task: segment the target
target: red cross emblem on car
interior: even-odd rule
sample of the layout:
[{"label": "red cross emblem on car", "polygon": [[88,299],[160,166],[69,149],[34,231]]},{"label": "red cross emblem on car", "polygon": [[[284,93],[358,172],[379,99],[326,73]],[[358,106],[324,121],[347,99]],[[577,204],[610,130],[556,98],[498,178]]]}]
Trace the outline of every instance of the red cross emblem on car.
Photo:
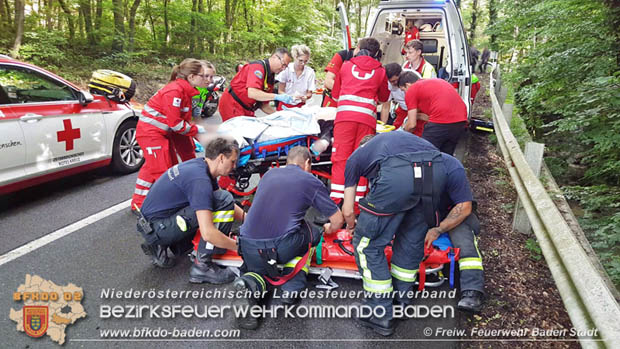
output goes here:
[{"label": "red cross emblem on car", "polygon": [[79,128],[73,129],[71,123],[71,119],[63,119],[64,130],[57,132],[57,138],[58,142],[62,142],[62,141],[66,142],[66,151],[74,150],[74,140],[81,138],[81,133]]}]

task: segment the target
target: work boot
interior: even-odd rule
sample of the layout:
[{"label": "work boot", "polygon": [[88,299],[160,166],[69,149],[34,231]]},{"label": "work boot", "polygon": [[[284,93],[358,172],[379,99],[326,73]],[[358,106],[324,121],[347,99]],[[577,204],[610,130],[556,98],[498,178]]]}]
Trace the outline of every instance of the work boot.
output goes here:
[{"label": "work boot", "polygon": [[232,282],[236,276],[234,272],[228,268],[224,267],[221,267],[210,260],[206,260],[203,258],[196,257],[190,270],[190,276],[189,281],[192,283],[205,283],[216,284],[224,284]]},{"label": "work boot", "polygon": [[286,297],[283,296],[279,298],[279,300],[281,304],[290,306],[298,304],[300,301],[300,297],[296,294],[298,293],[289,293],[290,295]]},{"label": "work boot", "polygon": [[483,297],[483,293],[479,291],[473,290],[466,290],[461,292],[461,298],[457,305],[457,309],[467,312],[475,313],[479,313],[482,309]]},{"label": "work boot", "polygon": [[383,336],[390,336],[394,333],[395,329],[395,322],[393,319],[381,318],[377,318],[374,316],[369,317],[356,317],[356,321],[363,326],[370,328],[375,332]]},{"label": "work boot", "polygon": [[[236,323],[238,328],[254,330],[259,326],[259,318],[251,315],[250,310],[253,306],[258,304],[257,299],[251,296],[256,291],[257,287],[251,287],[252,280],[245,276],[241,276],[236,278],[233,283],[233,287],[237,295],[245,295],[247,296],[238,297],[233,300],[233,308],[238,309],[237,312]],[[241,309],[247,309],[247,311],[241,311]]]},{"label": "work boot", "polygon": [[148,245],[144,243],[141,246],[141,247],[145,255],[150,256],[152,264],[160,268],[164,268],[165,269],[170,268],[174,266],[174,260],[167,256],[167,248],[160,245]]}]

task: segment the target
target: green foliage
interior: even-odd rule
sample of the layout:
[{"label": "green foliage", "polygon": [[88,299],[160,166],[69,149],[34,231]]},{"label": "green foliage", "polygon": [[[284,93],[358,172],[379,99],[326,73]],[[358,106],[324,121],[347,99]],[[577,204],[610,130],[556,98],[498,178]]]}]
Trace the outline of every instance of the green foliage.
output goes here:
[{"label": "green foliage", "polygon": [[616,287],[620,288],[620,187],[611,187],[604,185],[586,187],[578,186],[567,186],[562,188],[566,197],[571,200],[577,201],[584,210],[583,216],[579,217],[580,224],[586,233],[588,239],[593,247],[596,251],[602,263],[610,276]]},{"label": "green foliage", "polygon": [[499,36],[501,49],[518,58],[518,63],[511,67],[511,72],[503,75],[516,86],[515,100],[527,124],[536,136],[549,135],[561,142],[570,138],[574,151],[584,151],[579,161],[588,167],[585,180],[597,183],[620,183],[620,76],[618,69],[616,42],[618,35],[609,24],[610,10],[601,2],[585,2],[578,0],[561,1],[557,0],[540,1],[528,0],[520,2],[503,1],[501,5],[504,14],[490,31]]},{"label": "green foliage", "polygon": [[67,58],[63,50],[67,47],[67,40],[60,32],[47,32],[43,30],[37,30],[24,33],[24,43],[21,47],[20,52],[20,58],[31,62],[35,64],[48,67],[51,66],[59,66],[66,62]]},{"label": "green foliage", "polygon": [[525,244],[526,250],[527,248],[530,253],[530,257],[535,260],[538,261],[542,259],[542,251],[540,247],[535,239],[530,238],[526,240],[526,246]]},{"label": "green foliage", "polygon": [[[114,16],[115,7],[112,0],[102,0],[102,17],[97,18],[94,1],[91,8],[92,36],[87,35],[79,0],[64,0],[70,15],[66,14],[58,2],[44,2],[35,7],[31,7],[24,23],[25,33],[19,53],[19,58],[79,80],[86,79],[92,70],[100,68],[116,69],[129,74],[148,71],[147,65],[155,64],[165,66],[171,63],[177,63],[188,56],[214,61],[219,73],[228,75],[239,62],[265,58],[277,47],[290,47],[295,44],[307,44],[312,50],[310,66],[320,72],[335,52],[340,49],[340,25],[332,2],[305,0],[286,0],[264,1],[246,0],[230,1],[218,0],[201,2],[204,7],[192,9],[193,1],[188,0],[162,1],[141,1],[135,15],[133,35],[130,29],[130,11],[133,1],[124,2],[125,6],[120,12],[123,21],[121,30],[115,27]],[[14,32],[7,32],[0,36],[0,51],[8,52],[13,46]],[[363,6],[371,6],[376,0],[360,0]],[[123,49],[119,51],[115,44],[123,43]],[[355,7],[352,1],[349,6]]]},{"label": "green foliage", "polygon": [[553,0],[524,0],[520,1],[504,0],[499,2],[498,18],[487,30],[487,34],[496,36],[503,68],[502,79],[512,85],[515,105],[534,139],[545,143],[548,155],[545,160],[560,183],[578,183],[583,186],[564,187],[568,197],[578,202],[584,210],[580,223],[606,269],[616,284],[620,285],[620,199],[620,80],[620,33],[618,29],[620,10],[614,8],[611,1]]}]

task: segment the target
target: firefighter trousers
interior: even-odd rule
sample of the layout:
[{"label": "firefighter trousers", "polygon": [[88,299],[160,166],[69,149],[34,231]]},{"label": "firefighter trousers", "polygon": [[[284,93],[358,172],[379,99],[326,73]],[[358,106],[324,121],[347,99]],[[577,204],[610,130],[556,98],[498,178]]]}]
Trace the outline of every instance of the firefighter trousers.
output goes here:
[{"label": "firefighter trousers", "polygon": [[480,224],[476,214],[472,213],[458,226],[448,233],[455,248],[460,248],[460,257],[458,262],[460,274],[460,291],[471,290],[478,291],[484,293],[484,276],[482,258],[477,245],[477,236],[480,231]]},{"label": "firefighter trousers", "polygon": [[[367,304],[374,307],[383,307],[388,318],[392,318],[392,299],[393,291],[407,291],[415,280],[415,275],[423,255],[423,245],[427,227],[424,218],[423,211],[420,204],[410,210],[389,215],[378,215],[362,210],[359,216],[353,240],[356,261],[359,271],[362,276],[364,290],[368,293]],[[384,249],[394,239],[392,251],[391,272],[384,251]]]},{"label": "firefighter trousers", "polygon": [[[299,230],[273,239],[251,239],[241,236],[239,242],[240,253],[243,258],[244,264],[241,268],[244,278],[250,278],[256,280],[256,283],[260,285],[260,291],[266,291],[271,289],[270,284],[264,278],[269,273],[264,258],[258,250],[266,251],[270,249],[274,253],[273,257],[278,264],[284,264],[283,275],[289,274],[308,251],[309,244],[314,247],[318,245],[322,235],[319,231],[304,220],[300,226]],[[285,283],[281,285],[282,291],[291,292],[300,291],[307,287],[307,276],[313,251],[311,251],[304,266],[298,273]]]},{"label": "firefighter trousers", "polygon": [[[204,261],[210,260],[213,254],[221,254],[226,252],[226,249],[216,247],[203,239],[198,231],[198,223],[195,211],[189,205],[177,211],[168,217],[164,218],[154,218],[149,221],[154,231],[149,234],[144,234],[139,226],[138,229],[142,234],[148,244],[155,244],[165,247],[169,247],[175,255],[186,251],[192,247],[192,239],[197,235],[199,239],[197,253],[197,257]],[[234,200],[231,193],[222,190],[218,190],[213,193],[213,198],[215,210],[213,213],[213,221],[216,228],[225,235],[230,234],[234,219]]]}]

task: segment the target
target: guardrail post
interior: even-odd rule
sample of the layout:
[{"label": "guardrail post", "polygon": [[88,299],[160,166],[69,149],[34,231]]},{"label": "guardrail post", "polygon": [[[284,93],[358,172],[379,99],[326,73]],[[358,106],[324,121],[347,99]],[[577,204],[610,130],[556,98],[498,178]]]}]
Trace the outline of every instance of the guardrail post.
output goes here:
[{"label": "guardrail post", "polygon": [[[527,162],[536,177],[540,176],[543,161],[544,145],[545,144],[533,142],[527,142],[525,148],[524,154]],[[518,198],[515,207],[515,213],[513,221],[513,229],[524,234],[529,234],[532,232],[531,228],[531,224],[525,211],[519,199]]]},{"label": "guardrail post", "polygon": [[501,84],[500,89],[497,97],[498,99],[499,105],[503,107],[504,105],[504,103],[507,97],[508,92],[508,88],[502,85]]},{"label": "guardrail post", "polygon": [[502,106],[502,110],[504,117],[506,121],[509,126],[511,125],[511,121],[513,114],[514,105],[510,103],[507,103]]}]

